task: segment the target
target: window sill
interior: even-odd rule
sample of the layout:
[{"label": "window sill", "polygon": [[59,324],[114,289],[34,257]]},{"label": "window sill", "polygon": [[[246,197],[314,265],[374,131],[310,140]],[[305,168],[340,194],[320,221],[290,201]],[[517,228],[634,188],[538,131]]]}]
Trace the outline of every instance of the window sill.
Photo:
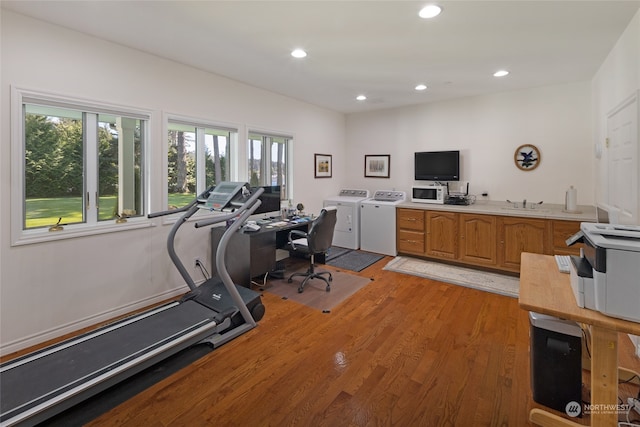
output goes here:
[{"label": "window sill", "polygon": [[115,221],[97,225],[76,224],[65,226],[63,230],[57,231],[49,231],[43,228],[28,230],[23,230],[19,233],[18,237],[13,239],[12,246],[19,246],[82,237],[97,235],[130,230],[146,228],[156,226],[152,220],[145,218],[129,218],[126,223],[122,223],[116,224]]}]

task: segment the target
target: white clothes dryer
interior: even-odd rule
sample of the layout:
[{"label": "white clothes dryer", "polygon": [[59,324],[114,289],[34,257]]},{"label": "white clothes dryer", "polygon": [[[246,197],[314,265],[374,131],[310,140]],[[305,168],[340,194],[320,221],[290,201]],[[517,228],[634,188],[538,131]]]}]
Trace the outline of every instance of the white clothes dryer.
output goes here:
[{"label": "white clothes dryer", "polygon": [[393,256],[397,256],[396,237],[396,206],[406,200],[406,193],[402,191],[384,190],[379,190],[374,193],[374,197],[361,202],[361,216],[360,220],[361,228],[361,250],[376,253]]},{"label": "white clothes dryer", "polygon": [[332,244],[339,247],[351,249],[360,249],[360,203],[369,197],[369,190],[362,190],[342,189],[337,196],[329,198],[323,201],[323,207],[335,206],[337,211],[336,215],[337,217]]}]

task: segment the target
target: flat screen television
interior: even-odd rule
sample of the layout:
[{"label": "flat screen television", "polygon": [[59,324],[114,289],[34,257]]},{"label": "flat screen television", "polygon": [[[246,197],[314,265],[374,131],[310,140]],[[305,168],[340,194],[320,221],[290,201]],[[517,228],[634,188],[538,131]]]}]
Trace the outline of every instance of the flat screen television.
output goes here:
[{"label": "flat screen television", "polygon": [[[259,196],[259,200],[262,202],[261,204],[254,213],[254,215],[259,214],[274,212],[280,212],[281,204],[281,186],[266,186],[262,187],[265,191]],[[257,188],[253,188],[252,191],[256,189]]]},{"label": "flat screen television", "polygon": [[415,180],[444,181],[459,181],[459,175],[460,157],[458,150],[442,151],[415,152]]}]

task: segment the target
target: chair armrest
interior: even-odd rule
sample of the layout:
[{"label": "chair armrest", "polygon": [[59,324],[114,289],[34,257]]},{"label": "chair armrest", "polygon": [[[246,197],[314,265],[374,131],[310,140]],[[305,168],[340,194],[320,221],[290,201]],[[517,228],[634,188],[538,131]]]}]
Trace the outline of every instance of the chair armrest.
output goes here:
[{"label": "chair armrest", "polygon": [[293,237],[302,238],[307,238],[307,233],[299,230],[291,230],[289,233],[288,237],[288,241],[290,245],[293,250],[296,250],[295,246],[294,239]]}]

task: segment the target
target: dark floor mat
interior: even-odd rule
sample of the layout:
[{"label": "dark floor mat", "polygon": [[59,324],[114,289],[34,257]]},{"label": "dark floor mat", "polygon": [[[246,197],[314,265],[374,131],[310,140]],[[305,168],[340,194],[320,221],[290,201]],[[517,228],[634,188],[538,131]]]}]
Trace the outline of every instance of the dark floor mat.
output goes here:
[{"label": "dark floor mat", "polygon": [[352,249],[342,248],[343,247],[332,246],[326,251],[325,260],[328,261],[334,259],[352,251]]},{"label": "dark floor mat", "polygon": [[345,269],[358,272],[373,264],[384,257],[384,255],[375,254],[361,251],[350,251],[326,262],[326,264],[339,268]]}]

